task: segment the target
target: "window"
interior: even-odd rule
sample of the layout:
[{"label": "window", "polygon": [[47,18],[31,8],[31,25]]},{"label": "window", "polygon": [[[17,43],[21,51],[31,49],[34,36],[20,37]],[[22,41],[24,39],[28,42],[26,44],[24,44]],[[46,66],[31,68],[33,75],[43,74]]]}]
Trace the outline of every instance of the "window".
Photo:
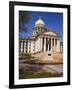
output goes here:
[{"label": "window", "polygon": [[28,42],[26,42],[26,49],[28,49]]},{"label": "window", "polygon": [[57,39],[55,39],[55,43],[57,46]]},{"label": "window", "polygon": [[29,52],[30,53],[31,53],[30,49]]},{"label": "window", "polygon": [[31,42],[29,42],[29,46],[31,46]]},{"label": "window", "polygon": [[24,40],[23,42],[23,50],[24,48]]},{"label": "window", "polygon": [[26,52],[27,54],[27,49]]},{"label": "window", "polygon": [[31,47],[28,48],[31,49]]},{"label": "window", "polygon": [[51,54],[48,54],[48,56],[51,56]]},{"label": "window", "polygon": [[35,51],[34,48],[33,51]]}]

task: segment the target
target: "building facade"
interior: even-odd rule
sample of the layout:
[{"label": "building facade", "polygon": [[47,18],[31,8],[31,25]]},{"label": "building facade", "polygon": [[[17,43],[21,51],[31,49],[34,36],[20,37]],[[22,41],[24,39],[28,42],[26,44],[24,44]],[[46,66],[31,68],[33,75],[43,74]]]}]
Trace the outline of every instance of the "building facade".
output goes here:
[{"label": "building facade", "polygon": [[50,53],[57,52],[63,52],[63,45],[60,40],[61,40],[61,38],[59,34],[51,30],[49,30],[45,27],[45,23],[44,22],[41,18],[40,16],[39,18],[36,22],[33,28],[33,33],[31,38],[20,38],[19,41],[19,52],[22,53],[31,53],[46,52],[52,52]]}]

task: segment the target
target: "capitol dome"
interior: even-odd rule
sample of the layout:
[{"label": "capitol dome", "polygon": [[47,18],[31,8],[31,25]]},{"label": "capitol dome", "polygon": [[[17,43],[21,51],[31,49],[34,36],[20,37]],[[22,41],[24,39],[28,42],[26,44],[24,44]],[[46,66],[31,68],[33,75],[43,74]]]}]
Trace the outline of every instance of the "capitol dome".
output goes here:
[{"label": "capitol dome", "polygon": [[36,21],[35,26],[41,26],[39,25],[45,26],[45,24],[41,17],[41,16],[38,17],[40,18]]}]

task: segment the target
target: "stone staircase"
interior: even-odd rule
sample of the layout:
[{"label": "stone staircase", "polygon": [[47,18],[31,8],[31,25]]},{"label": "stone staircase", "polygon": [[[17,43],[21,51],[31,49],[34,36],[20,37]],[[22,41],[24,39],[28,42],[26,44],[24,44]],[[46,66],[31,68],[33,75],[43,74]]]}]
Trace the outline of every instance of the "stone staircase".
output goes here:
[{"label": "stone staircase", "polygon": [[45,51],[47,52],[41,52],[34,54],[34,56],[37,60],[41,61],[50,62],[56,63],[55,62],[57,63],[58,62],[63,62],[63,55],[61,53],[55,52],[53,53],[49,51]]}]

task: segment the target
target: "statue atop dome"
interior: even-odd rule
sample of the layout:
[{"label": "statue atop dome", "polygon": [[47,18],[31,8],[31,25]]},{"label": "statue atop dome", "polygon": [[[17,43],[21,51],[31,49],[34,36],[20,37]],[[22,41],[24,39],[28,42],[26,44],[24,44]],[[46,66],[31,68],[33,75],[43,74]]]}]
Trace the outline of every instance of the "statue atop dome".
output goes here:
[{"label": "statue atop dome", "polygon": [[39,15],[39,19],[42,19],[41,15],[40,17]]}]

